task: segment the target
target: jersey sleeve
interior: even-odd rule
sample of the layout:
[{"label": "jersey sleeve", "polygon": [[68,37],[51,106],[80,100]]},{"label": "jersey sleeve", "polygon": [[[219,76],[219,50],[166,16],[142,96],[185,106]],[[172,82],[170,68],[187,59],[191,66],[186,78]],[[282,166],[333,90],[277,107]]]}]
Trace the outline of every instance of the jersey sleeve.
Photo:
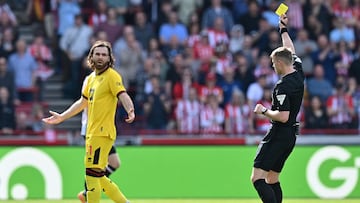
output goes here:
[{"label": "jersey sleeve", "polygon": [[302,66],[302,62],[300,58],[295,54],[293,54],[293,66],[304,78],[304,74]]},{"label": "jersey sleeve", "polygon": [[82,96],[87,99],[88,98],[89,98],[88,83],[89,77],[91,76],[87,76],[84,80],[83,82],[82,89]]},{"label": "jersey sleeve", "polygon": [[290,111],[290,105],[289,94],[288,94],[284,85],[280,85],[277,92],[276,96],[275,97],[277,98],[274,98],[276,101],[278,109],[275,110],[284,111]]},{"label": "jersey sleeve", "polygon": [[113,95],[117,97],[121,92],[125,92],[126,90],[123,84],[121,75],[119,73],[115,72],[114,73],[113,75],[112,73],[109,81],[110,89]]}]

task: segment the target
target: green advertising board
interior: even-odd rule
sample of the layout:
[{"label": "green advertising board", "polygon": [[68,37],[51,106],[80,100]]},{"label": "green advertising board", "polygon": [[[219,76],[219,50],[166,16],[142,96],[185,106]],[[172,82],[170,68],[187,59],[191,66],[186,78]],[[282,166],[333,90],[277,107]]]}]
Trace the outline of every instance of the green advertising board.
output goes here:
[{"label": "green advertising board", "polygon": [[[250,181],[253,157],[256,151],[256,146],[200,146],[154,147],[119,147],[118,152],[121,158],[121,168],[110,177],[120,186],[123,192],[130,198],[247,198],[258,197]],[[73,198],[83,188],[84,180],[83,154],[85,150],[80,147],[0,147],[0,199],[62,199]],[[328,198],[360,198],[359,172],[360,164],[360,148],[356,146],[297,146],[290,157],[280,178],[284,194],[287,198],[311,198],[315,197]]]}]

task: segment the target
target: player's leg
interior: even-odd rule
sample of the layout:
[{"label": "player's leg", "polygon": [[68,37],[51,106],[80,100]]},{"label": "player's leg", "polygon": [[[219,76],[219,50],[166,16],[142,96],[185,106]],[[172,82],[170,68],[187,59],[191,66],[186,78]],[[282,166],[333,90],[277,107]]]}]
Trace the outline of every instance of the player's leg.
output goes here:
[{"label": "player's leg", "polygon": [[276,197],[277,203],[281,203],[283,198],[283,196],[281,186],[279,181],[279,177],[280,173],[270,170],[268,174],[267,175],[266,179],[266,183],[270,185],[273,190]]},{"label": "player's leg", "polygon": [[[108,162],[108,155],[113,144],[114,144],[114,140],[112,140],[107,137],[95,137],[96,143],[98,147],[102,150],[103,154],[100,152],[98,164],[91,163],[87,163],[86,167],[87,171],[90,166],[95,167],[103,168],[103,174],[97,178],[99,185],[94,185],[94,187],[100,186],[100,190],[104,191],[106,195],[116,203],[127,203],[128,201],[116,184],[107,177],[105,175],[105,168]],[[91,192],[90,192],[92,188],[89,184],[88,180],[87,182],[87,190],[88,188],[87,197],[88,203],[92,203],[91,198]],[[92,179],[90,174],[90,177],[88,176],[91,180]],[[95,168],[90,168],[93,169]]]},{"label": "player's leg", "polygon": [[274,136],[276,131],[273,127],[266,135],[259,145],[257,153],[255,158],[252,172],[251,176],[251,180],[259,196],[264,203],[276,203],[276,199],[275,194],[271,186],[266,183],[266,178],[271,168],[276,161],[276,146],[273,146],[277,143],[271,138]]},{"label": "player's leg", "polygon": [[121,162],[119,157],[114,146],[113,145],[109,153],[108,160],[108,165],[106,167],[105,171],[105,175],[108,177],[120,167]]}]

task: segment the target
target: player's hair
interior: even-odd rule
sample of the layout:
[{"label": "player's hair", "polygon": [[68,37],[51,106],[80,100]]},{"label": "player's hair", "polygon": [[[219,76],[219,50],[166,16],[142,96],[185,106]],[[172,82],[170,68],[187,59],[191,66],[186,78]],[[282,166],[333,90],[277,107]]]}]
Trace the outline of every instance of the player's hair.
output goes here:
[{"label": "player's hair", "polygon": [[89,67],[93,70],[95,69],[94,64],[92,60],[94,51],[95,48],[100,47],[106,47],[108,50],[109,55],[110,59],[108,65],[110,67],[114,67],[115,58],[114,58],[111,45],[109,42],[105,41],[96,41],[92,47],[91,48],[88,54],[87,59],[87,63],[88,67]]},{"label": "player's hair", "polygon": [[293,63],[293,58],[292,53],[288,48],[284,47],[279,47],[272,52],[270,56],[271,58],[275,58],[280,60],[284,62],[287,65],[292,65]]}]

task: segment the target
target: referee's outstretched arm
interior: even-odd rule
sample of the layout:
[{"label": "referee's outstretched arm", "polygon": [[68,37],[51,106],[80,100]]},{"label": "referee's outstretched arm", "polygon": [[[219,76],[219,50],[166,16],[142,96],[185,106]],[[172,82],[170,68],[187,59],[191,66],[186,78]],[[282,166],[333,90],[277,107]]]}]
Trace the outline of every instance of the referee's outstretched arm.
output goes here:
[{"label": "referee's outstretched arm", "polygon": [[291,50],[292,53],[295,54],[295,49],[292,41],[287,31],[288,18],[287,18],[286,14],[284,14],[280,16],[280,20],[279,25],[282,41],[283,46]]}]

